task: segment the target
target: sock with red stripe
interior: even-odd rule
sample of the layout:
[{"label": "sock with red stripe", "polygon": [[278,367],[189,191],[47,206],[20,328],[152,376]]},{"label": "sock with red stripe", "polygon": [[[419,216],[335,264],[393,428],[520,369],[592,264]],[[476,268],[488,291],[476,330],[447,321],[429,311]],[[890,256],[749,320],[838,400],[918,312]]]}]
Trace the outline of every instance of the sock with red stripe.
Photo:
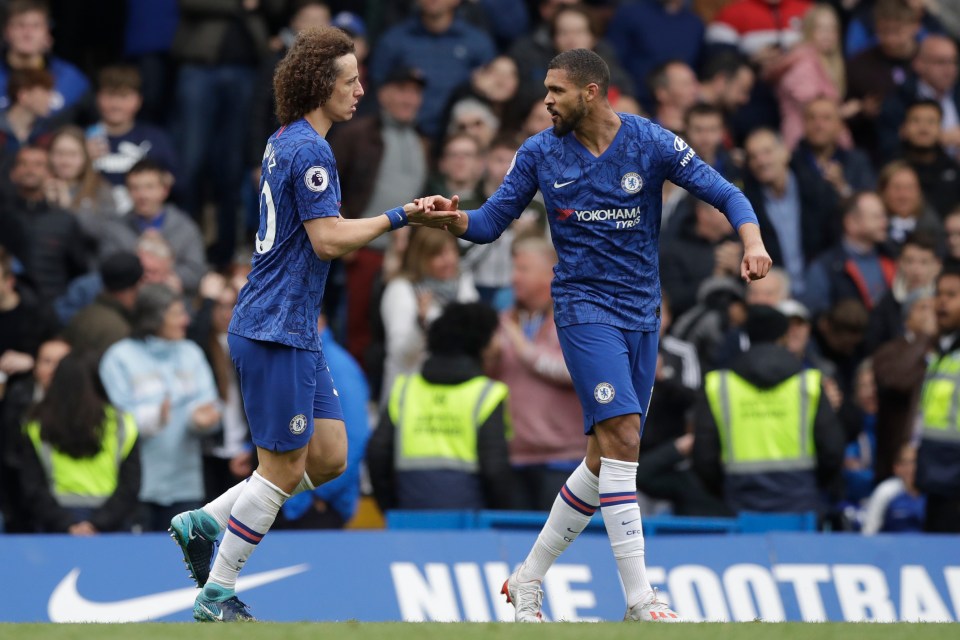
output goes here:
[{"label": "sock with red stripe", "polygon": [[[248,477],[226,491],[218,497],[213,500],[202,507],[202,510],[216,520],[222,532],[226,528],[233,507],[250,478]],[[300,482],[290,495],[295,495],[304,491],[311,491],[316,488],[305,471],[304,476]]]},{"label": "sock with red stripe", "polygon": [[599,503],[607,532],[625,591],[628,607],[650,598],[652,589],[646,575],[644,541],[641,523],[641,513],[637,502],[636,483],[637,463],[605,458],[601,458],[601,467],[599,481]]},{"label": "sock with red stripe", "polygon": [[597,508],[599,479],[588,469],[585,459],[570,476],[555,500],[547,521],[540,533],[532,549],[518,571],[518,580],[523,582],[532,581],[541,581],[549,568],[576,538],[586,526]]},{"label": "sock with red stripe", "polygon": [[234,504],[208,581],[232,591],[235,587],[237,575],[256,546],[271,527],[283,503],[290,496],[268,481],[255,470]]}]

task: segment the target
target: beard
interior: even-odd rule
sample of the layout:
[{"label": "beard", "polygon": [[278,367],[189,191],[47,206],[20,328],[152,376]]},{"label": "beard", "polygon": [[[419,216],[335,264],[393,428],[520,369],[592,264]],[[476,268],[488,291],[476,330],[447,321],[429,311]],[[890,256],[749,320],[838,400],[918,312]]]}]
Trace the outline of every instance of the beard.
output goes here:
[{"label": "beard", "polygon": [[576,109],[567,117],[563,117],[558,114],[559,118],[558,122],[553,127],[553,134],[557,137],[562,137],[568,134],[578,126],[586,115],[586,105],[582,96],[579,96]]}]

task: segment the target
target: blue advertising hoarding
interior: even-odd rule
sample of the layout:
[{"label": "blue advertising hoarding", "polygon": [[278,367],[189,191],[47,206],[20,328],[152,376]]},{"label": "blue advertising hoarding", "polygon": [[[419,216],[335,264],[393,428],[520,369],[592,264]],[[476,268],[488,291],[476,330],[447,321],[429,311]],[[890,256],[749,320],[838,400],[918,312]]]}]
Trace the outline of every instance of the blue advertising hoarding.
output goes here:
[{"label": "blue advertising hoarding", "polygon": [[[960,619],[960,536],[880,536],[869,538],[838,534],[768,534],[758,535],[653,537],[646,540],[649,579],[685,618],[695,621],[845,621],[955,621]],[[532,532],[474,531],[421,531],[277,532],[268,535],[243,572],[237,589],[258,618],[276,621],[331,620],[392,621],[511,621],[512,609],[498,592],[512,567],[522,560],[536,536]],[[163,534],[74,538],[66,536],[0,536],[0,561],[6,594],[0,601],[0,622],[189,620],[196,590],[192,588],[175,545]],[[586,621],[622,619],[625,603],[616,567],[604,534],[584,534],[561,558],[545,579],[544,613],[551,620]]]}]

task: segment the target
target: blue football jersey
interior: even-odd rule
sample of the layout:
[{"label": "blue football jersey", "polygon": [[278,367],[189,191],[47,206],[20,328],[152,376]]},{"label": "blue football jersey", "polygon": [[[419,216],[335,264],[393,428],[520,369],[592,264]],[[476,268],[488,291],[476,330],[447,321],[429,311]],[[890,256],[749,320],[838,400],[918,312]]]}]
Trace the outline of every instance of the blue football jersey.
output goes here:
[{"label": "blue football jersey", "polygon": [[231,333],[257,340],[273,342],[315,351],[321,349],[317,326],[325,284],[330,264],[316,256],[303,223],[311,219],[339,215],[341,194],[334,157],[327,141],[302,119],[280,129],[269,138],[263,157],[260,185],[260,220],[248,283],[241,289],[229,329]]},{"label": "blue football jersey", "polygon": [[646,119],[628,114],[618,114],[623,123],[611,144],[599,158],[592,155],[571,133],[558,138],[550,128],[526,140],[515,156],[514,162],[499,190],[478,211],[471,211],[466,240],[489,241],[473,224],[497,235],[522,212],[538,189],[543,193],[553,240],[559,259],[552,288],[557,326],[590,323],[604,323],[631,330],[653,331],[659,328],[660,285],[659,276],[659,237],[662,208],[662,184],[668,179],[725,212],[735,227],[747,221],[756,223],[756,217],[746,198],[707,164],[703,162],[681,138]]}]

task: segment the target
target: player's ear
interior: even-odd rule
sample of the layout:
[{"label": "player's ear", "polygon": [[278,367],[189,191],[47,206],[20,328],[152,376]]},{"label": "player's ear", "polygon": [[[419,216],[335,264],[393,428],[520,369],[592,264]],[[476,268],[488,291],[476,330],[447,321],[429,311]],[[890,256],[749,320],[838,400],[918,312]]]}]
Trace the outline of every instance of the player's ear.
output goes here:
[{"label": "player's ear", "polygon": [[592,101],[596,99],[600,96],[600,89],[598,83],[588,83],[585,88],[586,92],[585,100]]}]

